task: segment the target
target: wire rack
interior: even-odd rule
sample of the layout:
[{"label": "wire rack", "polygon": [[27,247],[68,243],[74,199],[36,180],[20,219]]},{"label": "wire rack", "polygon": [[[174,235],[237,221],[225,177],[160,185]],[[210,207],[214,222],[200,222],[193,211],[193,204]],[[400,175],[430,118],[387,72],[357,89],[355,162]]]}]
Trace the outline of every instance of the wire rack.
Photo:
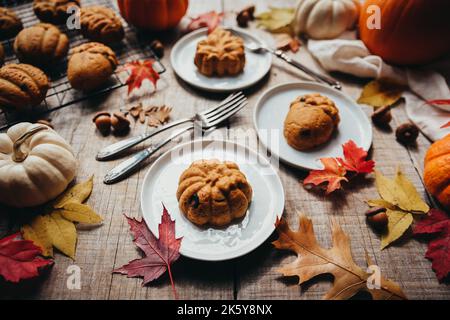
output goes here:
[{"label": "wire rack", "polygon": [[[106,93],[122,87],[126,85],[127,72],[119,68],[113,75],[107,85],[93,92],[85,93],[72,89],[66,75],[67,67],[67,58],[45,71],[51,81],[51,86],[44,101],[39,106],[35,106],[32,110],[25,115],[10,111],[2,111],[0,108],[0,132],[17,123],[23,121],[32,121],[37,119],[41,119],[51,112]],[[110,46],[115,52],[121,64],[135,60],[148,59],[152,58],[157,62],[153,65],[158,73],[163,73],[167,70],[151,49],[150,44],[152,39],[148,35],[140,33],[123,21],[125,32],[125,38],[121,43]],[[0,0],[0,6],[12,8],[21,19],[25,28],[33,25],[39,22],[33,11],[32,4],[32,0]],[[64,25],[60,25],[60,30],[67,34],[70,40],[70,44],[71,48],[89,41],[81,36],[79,30],[70,30]],[[5,64],[14,63],[18,63],[18,60],[14,53],[13,46],[14,38],[2,42],[5,53]],[[82,0],[82,6],[95,5],[102,5],[117,11],[112,0]]]}]

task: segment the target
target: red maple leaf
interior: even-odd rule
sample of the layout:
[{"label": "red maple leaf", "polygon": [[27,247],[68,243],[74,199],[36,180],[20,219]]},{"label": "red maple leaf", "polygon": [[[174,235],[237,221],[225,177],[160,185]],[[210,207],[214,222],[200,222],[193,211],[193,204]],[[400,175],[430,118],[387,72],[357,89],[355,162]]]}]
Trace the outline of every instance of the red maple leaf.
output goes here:
[{"label": "red maple leaf", "polygon": [[432,267],[439,281],[442,282],[449,279],[450,271],[450,217],[442,211],[437,209],[431,209],[426,218],[416,224],[412,234],[417,235],[429,235],[434,238],[428,243],[428,249],[425,256],[428,259],[432,261]]},{"label": "red maple leaf", "polygon": [[191,32],[198,29],[206,27],[208,28],[208,34],[215,30],[222,20],[224,15],[223,13],[218,13],[215,11],[209,11],[211,12],[204,13],[200,15],[197,17],[191,19],[191,21],[187,27],[187,32]]},{"label": "red maple leaf", "polygon": [[32,241],[24,240],[19,239],[21,233],[16,233],[0,240],[0,275],[7,281],[16,283],[24,279],[28,279],[36,277],[39,275],[39,269],[53,264],[53,261],[44,259],[39,256],[43,253],[40,248],[34,245]]},{"label": "red maple leaf", "polygon": [[143,81],[147,79],[156,87],[157,82],[160,78],[159,74],[154,70],[153,65],[156,61],[152,59],[141,61],[133,61],[125,64],[124,69],[130,72],[130,75],[126,82],[128,86],[128,95],[135,89],[139,89],[142,85]]},{"label": "red maple leaf", "polygon": [[159,239],[155,237],[148,227],[145,221],[141,221],[125,216],[130,226],[130,230],[133,235],[135,245],[141,249],[145,255],[143,258],[134,260],[123,266],[113,271],[113,273],[125,274],[129,277],[143,277],[143,286],[158,278],[168,271],[175,299],[177,296],[171,270],[171,266],[180,256],[179,251],[182,239],[175,236],[175,221],[172,220],[166,208],[163,205],[163,210],[161,222],[159,225]]},{"label": "red maple leaf", "polygon": [[442,129],[447,128],[449,128],[450,126],[450,120],[449,122],[445,124],[441,127]]},{"label": "red maple leaf", "polygon": [[368,173],[372,173],[374,169],[375,163],[373,160],[366,161],[368,153],[363,149],[357,146],[353,140],[351,140],[346,143],[343,146],[344,159],[340,158],[337,158],[338,161],[346,170],[358,173],[359,174]]},{"label": "red maple leaf", "polygon": [[342,166],[339,163],[335,158],[323,158],[319,160],[324,164],[324,170],[312,170],[309,175],[304,181],[304,185],[311,184],[315,185],[319,185],[323,183],[327,183],[326,194],[329,194],[336,190],[341,189],[341,181],[348,181],[346,177],[346,169]]}]

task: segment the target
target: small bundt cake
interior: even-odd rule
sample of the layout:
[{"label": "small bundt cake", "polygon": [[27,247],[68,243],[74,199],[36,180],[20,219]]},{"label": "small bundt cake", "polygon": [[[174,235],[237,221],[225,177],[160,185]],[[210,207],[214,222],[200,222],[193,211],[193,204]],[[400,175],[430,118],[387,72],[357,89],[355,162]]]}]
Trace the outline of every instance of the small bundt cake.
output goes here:
[{"label": "small bundt cake", "polygon": [[0,108],[14,110],[21,112],[30,107],[40,104],[44,99],[49,88],[49,82],[47,77],[43,71],[33,66],[25,64],[8,64],[0,69]]},{"label": "small bundt cake", "polygon": [[21,63],[27,63],[38,66],[47,66],[56,62],[62,59],[66,56],[69,49],[69,38],[55,26],[51,24],[44,23],[40,23],[23,30],[16,37],[14,44],[14,50]]},{"label": "small bundt cake", "polygon": [[15,36],[23,29],[23,25],[20,19],[13,10],[4,7],[0,7],[0,40],[5,40],[11,38]]},{"label": "small bundt cake", "polygon": [[34,0],[33,4],[33,8],[36,15],[41,21],[51,23],[58,24],[65,24],[71,13],[67,12],[70,7],[80,7],[80,0]]},{"label": "small bundt cake", "polygon": [[289,112],[284,123],[284,135],[289,145],[296,149],[301,151],[308,150],[325,143],[329,141],[332,135],[337,128],[340,122],[339,111],[332,100],[319,94],[310,94],[298,97],[295,101],[291,103]]},{"label": "small bundt cake", "polygon": [[235,36],[230,32],[221,28],[217,28],[206,39],[199,42],[197,48],[194,62],[200,73],[209,77],[216,75],[221,76],[231,75],[232,76],[239,74],[244,70],[246,60],[245,57],[244,41],[239,37]]},{"label": "small bundt cake", "polygon": [[189,220],[198,225],[209,225],[218,227],[222,227],[228,225],[235,219],[242,218],[246,213],[252,198],[252,189],[244,175],[236,164],[232,162],[222,162],[218,160],[201,160],[193,162],[189,168],[183,172],[180,178],[177,193],[177,197],[180,209]]}]

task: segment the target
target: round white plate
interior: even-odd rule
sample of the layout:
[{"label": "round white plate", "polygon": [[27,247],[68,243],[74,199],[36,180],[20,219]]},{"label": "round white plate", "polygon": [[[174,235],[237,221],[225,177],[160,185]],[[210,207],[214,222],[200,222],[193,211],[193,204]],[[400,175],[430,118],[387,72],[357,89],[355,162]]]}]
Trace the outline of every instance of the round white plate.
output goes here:
[{"label": "round white plate", "polygon": [[[341,92],[328,86],[312,82],[297,82],[282,84],[274,87],[266,91],[259,99],[254,110],[253,118],[254,124],[261,142],[274,155],[284,162],[295,167],[308,170],[322,169],[323,167],[319,159],[327,157],[343,157],[342,145],[351,139],[360,147],[368,151],[372,143],[372,128],[371,123],[366,115],[358,105],[350,98]],[[339,110],[341,119],[338,129],[329,142],[310,151],[299,151],[289,146],[285,139],[283,131],[285,119],[288,113],[291,102],[295,100],[298,96],[307,94],[310,93],[319,93],[328,97],[335,102]]]},{"label": "round white plate", "polygon": [[[246,50],[246,64],[243,72],[237,76],[229,77],[206,77],[200,73],[194,63],[194,59],[197,45],[197,43],[207,37],[207,28],[202,28],[186,35],[176,43],[171,52],[171,64],[176,74],[184,81],[196,87],[207,91],[218,92],[224,92],[240,90],[251,86],[259,81],[269,72],[272,62],[272,56],[268,53],[261,53],[257,54]],[[263,44],[260,40],[245,30],[239,29],[239,32],[244,40],[251,41]]]},{"label": "round white plate", "polygon": [[[275,170],[266,159],[260,156],[255,152],[241,145],[232,142],[205,140],[199,140],[182,144],[177,146],[160,157],[151,167],[145,176],[141,193],[141,208],[144,218],[153,234],[158,237],[158,226],[161,220],[163,202],[171,216],[176,222],[176,237],[183,237],[180,253],[185,256],[199,260],[212,261],[219,261],[235,258],[246,254],[261,245],[271,234],[274,230],[277,217],[281,217],[284,209],[284,191],[280,179]],[[198,227],[185,218],[179,209],[176,194],[179,178],[184,170],[188,168],[193,161],[201,159],[214,159],[234,161],[246,176],[253,189],[253,199],[245,218],[222,229]]]}]

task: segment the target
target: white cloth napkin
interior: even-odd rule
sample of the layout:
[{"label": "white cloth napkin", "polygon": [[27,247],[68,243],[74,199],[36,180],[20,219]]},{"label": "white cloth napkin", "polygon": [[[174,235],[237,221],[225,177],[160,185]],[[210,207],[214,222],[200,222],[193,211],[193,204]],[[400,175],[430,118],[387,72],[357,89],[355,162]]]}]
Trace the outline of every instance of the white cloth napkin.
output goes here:
[{"label": "white cloth napkin", "polygon": [[[426,105],[425,101],[441,99],[450,99],[450,91],[446,79],[441,73],[446,74],[450,80],[450,72],[445,68],[439,65],[429,66],[425,69],[410,69],[391,66],[385,63],[381,58],[370,53],[362,41],[347,39],[336,39],[332,40],[309,40],[307,48],[326,71],[337,71],[363,78],[388,78],[409,86],[409,91],[405,92],[403,96],[406,102],[406,112],[411,121],[415,123],[428,138],[434,141],[439,139],[450,133],[450,129],[441,129],[443,125],[450,121],[450,106],[447,112],[434,106]],[[433,70],[439,70],[440,74]]]}]

